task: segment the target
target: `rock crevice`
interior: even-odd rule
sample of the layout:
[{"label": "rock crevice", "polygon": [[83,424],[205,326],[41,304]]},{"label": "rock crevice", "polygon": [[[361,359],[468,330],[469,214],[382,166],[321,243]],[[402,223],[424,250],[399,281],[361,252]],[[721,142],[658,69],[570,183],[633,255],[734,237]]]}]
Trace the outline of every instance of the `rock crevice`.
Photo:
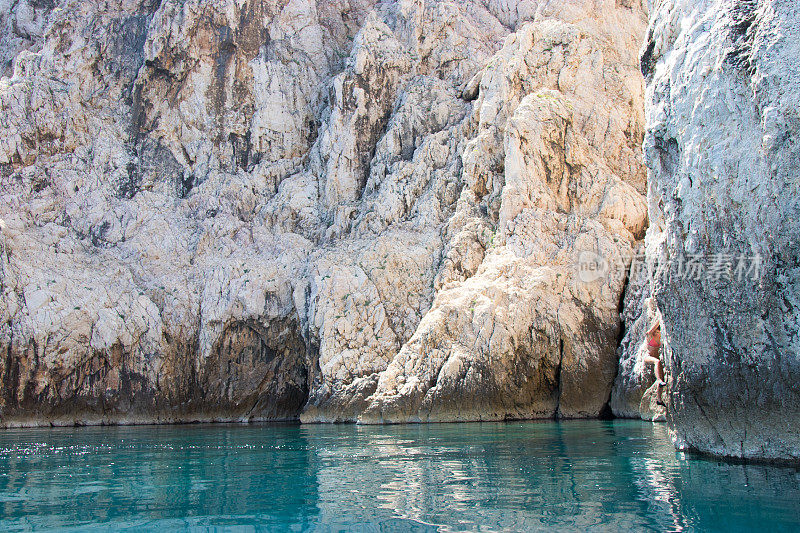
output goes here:
[{"label": "rock crevice", "polygon": [[[652,294],[662,317],[663,355],[670,379],[667,418],[679,448],[723,456],[796,462],[800,457],[799,402],[797,384],[800,371],[797,337],[797,174],[800,163],[796,99],[800,92],[798,2],[761,0],[659,2],[653,9],[642,65],[649,74],[646,95],[647,127],[643,145],[649,180],[649,227],[646,238],[647,281],[630,292],[625,313],[633,329],[645,329],[639,308],[645,293]],[[624,340],[613,405],[617,413],[637,415],[635,403],[644,382],[633,364],[635,343]]]},{"label": "rock crevice", "polygon": [[[0,380],[8,384],[0,401],[3,425],[277,419],[372,422],[594,417],[604,410],[616,371],[623,274],[647,223],[645,169],[639,149],[644,130],[643,85],[636,52],[647,21],[642,3],[468,1],[276,0],[57,2],[46,9],[24,0],[0,20],[0,26],[28,29],[3,36],[0,88],[0,215],[5,252],[0,299]],[[586,252],[615,265],[608,276],[586,278],[579,265]]]}]

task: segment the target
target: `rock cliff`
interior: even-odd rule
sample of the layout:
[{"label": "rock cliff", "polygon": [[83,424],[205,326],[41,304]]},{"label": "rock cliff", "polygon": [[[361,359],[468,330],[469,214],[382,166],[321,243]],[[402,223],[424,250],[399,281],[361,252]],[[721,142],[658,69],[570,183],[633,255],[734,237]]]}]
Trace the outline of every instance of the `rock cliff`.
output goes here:
[{"label": "rock cliff", "polygon": [[[800,93],[800,4],[793,0],[666,0],[652,4],[651,20],[642,56],[642,70],[647,82],[647,131],[643,145],[649,178],[648,196],[650,224],[647,234],[648,285],[663,318],[662,336],[670,390],[667,414],[678,448],[734,457],[798,461],[800,457],[800,364],[798,286],[800,280],[798,178],[800,159],[798,100]],[[620,410],[631,404],[624,396],[634,391],[633,378],[617,380]]]},{"label": "rock cliff", "polygon": [[0,280],[0,404],[3,425],[289,419],[376,422],[597,416],[607,404],[616,370],[624,276],[588,276],[575,266],[586,253],[627,265],[647,225],[645,169],[640,149],[644,133],[643,84],[636,55],[647,24],[644,5],[637,1],[204,0],[6,1],[0,3],[0,106],[0,203],[2,268]]}]

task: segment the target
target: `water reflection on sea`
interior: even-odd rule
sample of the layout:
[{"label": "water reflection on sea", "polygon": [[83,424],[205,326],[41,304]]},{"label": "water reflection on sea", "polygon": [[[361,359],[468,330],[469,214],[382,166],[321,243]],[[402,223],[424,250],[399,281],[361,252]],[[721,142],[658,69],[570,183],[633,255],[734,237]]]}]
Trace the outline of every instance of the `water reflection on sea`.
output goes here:
[{"label": "water reflection on sea", "polygon": [[407,531],[508,530],[604,530],[608,529],[713,530],[791,529],[800,526],[800,476],[797,469],[733,464],[685,456],[671,448],[664,426],[632,421],[576,421],[562,423],[548,422],[380,426],[326,425],[201,425],[9,430],[0,433],[0,529],[74,528],[89,529],[236,528],[247,525],[251,529]]}]

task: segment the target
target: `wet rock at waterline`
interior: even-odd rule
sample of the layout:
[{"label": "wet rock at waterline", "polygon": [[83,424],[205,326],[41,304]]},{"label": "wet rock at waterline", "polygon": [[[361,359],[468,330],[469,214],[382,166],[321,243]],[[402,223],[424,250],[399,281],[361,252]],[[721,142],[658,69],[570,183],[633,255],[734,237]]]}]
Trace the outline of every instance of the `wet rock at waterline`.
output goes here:
[{"label": "wet rock at waterline", "polygon": [[647,17],[638,2],[377,2],[362,0],[329,2],[120,0],[108,3],[57,1],[51,10],[23,0],[2,17],[4,76],[0,81],[0,218],[4,219],[0,313],[2,420],[5,425],[25,424],[293,418],[368,422],[597,416],[607,403],[614,377],[624,275],[579,280],[575,260],[584,250],[626,264],[646,227],[645,174],[640,149],[644,128],[643,85],[636,58]]},{"label": "wet rock at waterline", "polygon": [[663,356],[668,376],[666,417],[680,448],[746,458],[797,460],[800,456],[796,280],[798,132],[797,2],[742,0],[588,2],[238,1],[117,0],[105,3],[21,1],[0,3],[0,367],[2,425],[294,419],[369,423],[597,416],[610,410],[617,416],[659,419],[652,370],[641,361],[649,300],[663,320]]},{"label": "wet rock at waterline", "polygon": [[664,320],[662,334],[670,390],[667,415],[679,448],[732,457],[797,461],[800,457],[800,365],[798,289],[800,285],[798,175],[800,168],[800,121],[797,104],[800,93],[800,5],[797,1],[739,0],[734,1],[689,0],[673,2],[655,2],[641,64],[647,80],[647,132],[643,147],[649,171],[649,228],[647,238],[652,291]]}]

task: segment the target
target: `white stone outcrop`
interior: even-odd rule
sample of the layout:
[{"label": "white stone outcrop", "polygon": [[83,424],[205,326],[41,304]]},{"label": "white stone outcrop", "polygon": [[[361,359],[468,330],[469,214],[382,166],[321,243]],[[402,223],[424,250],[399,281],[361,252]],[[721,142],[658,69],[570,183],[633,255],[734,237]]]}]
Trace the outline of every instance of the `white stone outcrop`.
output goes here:
[{"label": "white stone outcrop", "polygon": [[371,422],[597,416],[607,404],[616,371],[623,277],[613,270],[587,279],[577,265],[586,253],[625,269],[647,225],[645,170],[640,150],[644,130],[643,85],[636,55],[646,26],[645,8],[637,1],[504,1],[242,0],[113,0],[101,3],[64,0],[45,3],[19,1],[2,19],[0,98],[0,209],[2,249],[0,288],[0,406],[3,425],[282,419]]}]

